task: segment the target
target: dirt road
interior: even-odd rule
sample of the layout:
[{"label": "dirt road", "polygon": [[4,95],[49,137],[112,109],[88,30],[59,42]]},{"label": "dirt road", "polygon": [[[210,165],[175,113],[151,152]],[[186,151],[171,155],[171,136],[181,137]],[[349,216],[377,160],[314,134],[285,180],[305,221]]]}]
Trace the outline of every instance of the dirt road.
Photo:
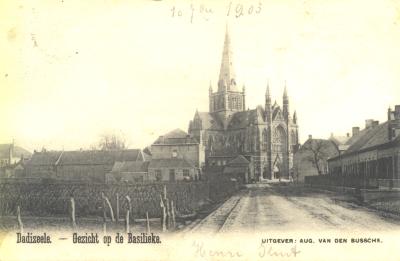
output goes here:
[{"label": "dirt road", "polygon": [[310,231],[329,230],[365,231],[400,230],[400,219],[384,217],[380,213],[366,208],[350,202],[343,201],[343,198],[338,201],[338,195],[320,192],[311,191],[303,188],[283,187],[272,187],[268,185],[256,186],[247,188],[231,198],[215,211],[195,226],[191,231],[205,233],[245,231],[253,231],[257,232],[261,230],[270,231],[281,231],[306,230]]}]

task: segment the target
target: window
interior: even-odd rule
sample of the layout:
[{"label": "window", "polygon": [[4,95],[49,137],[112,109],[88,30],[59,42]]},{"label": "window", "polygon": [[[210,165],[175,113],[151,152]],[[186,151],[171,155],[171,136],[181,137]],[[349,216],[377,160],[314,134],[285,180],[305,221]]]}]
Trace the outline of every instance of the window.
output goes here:
[{"label": "window", "polygon": [[173,150],[172,153],[172,158],[176,158],[178,154],[177,151],[178,150]]},{"label": "window", "polygon": [[189,177],[189,169],[183,169],[183,176],[185,177]]},{"label": "window", "polygon": [[175,169],[170,169],[169,172],[169,181],[175,181]]},{"label": "window", "polygon": [[162,179],[162,174],[161,170],[157,169],[158,170],[155,170],[156,181],[161,181]]}]

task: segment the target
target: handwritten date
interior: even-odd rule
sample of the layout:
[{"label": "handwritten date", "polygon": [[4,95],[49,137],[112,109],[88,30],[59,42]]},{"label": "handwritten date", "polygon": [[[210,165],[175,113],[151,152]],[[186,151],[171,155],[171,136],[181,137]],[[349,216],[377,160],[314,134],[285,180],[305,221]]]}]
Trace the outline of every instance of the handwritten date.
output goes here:
[{"label": "handwritten date", "polygon": [[[173,6],[170,10],[172,18],[189,18],[190,23],[192,23],[197,19],[202,19],[206,21],[210,19],[212,15],[216,13],[214,9],[209,6],[202,4],[198,5],[190,4],[190,6],[182,8],[182,7]],[[229,17],[239,18],[241,17],[259,15],[262,11],[262,3],[258,2],[253,4],[246,3],[248,4],[237,3],[230,1],[225,10],[226,16]]]}]

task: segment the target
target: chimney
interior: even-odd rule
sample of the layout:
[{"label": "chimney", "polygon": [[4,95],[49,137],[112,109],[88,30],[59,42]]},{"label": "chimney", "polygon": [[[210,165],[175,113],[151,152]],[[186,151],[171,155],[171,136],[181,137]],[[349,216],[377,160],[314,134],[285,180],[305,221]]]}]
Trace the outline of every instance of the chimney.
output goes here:
[{"label": "chimney", "polygon": [[346,136],[349,137],[350,137],[350,133],[346,133]]},{"label": "chimney", "polygon": [[379,121],[373,121],[372,123],[372,127],[375,127],[379,125]]},{"label": "chimney", "polygon": [[312,134],[308,135],[308,137],[311,141],[312,138],[312,135],[310,135]]},{"label": "chimney", "polygon": [[398,120],[400,119],[400,105],[395,105],[394,116],[395,119]]},{"label": "chimney", "polygon": [[400,105],[395,105],[395,106],[394,110],[388,109],[388,136],[389,140],[391,140],[398,136],[400,133]]},{"label": "chimney", "polygon": [[352,136],[354,136],[358,134],[360,130],[360,127],[352,127]]},{"label": "chimney", "polygon": [[365,129],[367,129],[373,126],[373,121],[375,120],[371,119],[367,119],[366,121],[365,119]]}]

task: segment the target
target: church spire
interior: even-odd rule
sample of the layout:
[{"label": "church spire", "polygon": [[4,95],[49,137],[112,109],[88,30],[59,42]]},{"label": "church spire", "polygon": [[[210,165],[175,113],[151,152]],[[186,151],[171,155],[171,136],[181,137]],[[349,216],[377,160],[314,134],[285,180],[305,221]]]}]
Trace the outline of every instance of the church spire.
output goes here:
[{"label": "church spire", "polygon": [[233,64],[233,53],[231,49],[231,41],[229,33],[228,25],[227,23],[226,28],[225,37],[223,50],[220,71],[218,85],[218,91],[224,91],[225,89],[229,91],[237,91],[236,88],[236,77]]},{"label": "church spire", "polygon": [[287,92],[286,80],[285,83],[283,97],[283,113],[286,120],[288,120],[289,116],[289,100]]},{"label": "church spire", "polygon": [[268,80],[267,85],[265,97],[266,101],[266,105],[268,104],[270,107],[271,103],[271,98],[270,91],[269,82]]},{"label": "church spire", "polygon": [[285,80],[284,90],[283,97],[284,100],[288,100],[287,89],[287,85]]}]

